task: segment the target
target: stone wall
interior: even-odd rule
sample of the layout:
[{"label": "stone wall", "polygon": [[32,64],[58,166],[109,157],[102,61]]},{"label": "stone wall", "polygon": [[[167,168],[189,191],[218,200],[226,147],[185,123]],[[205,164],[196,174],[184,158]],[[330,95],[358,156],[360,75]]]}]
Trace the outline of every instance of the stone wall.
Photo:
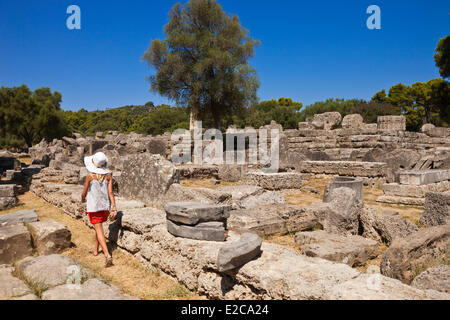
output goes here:
[{"label": "stone wall", "polygon": [[[342,118],[335,113],[325,113],[299,125],[299,129],[284,130],[279,124],[273,122],[256,130],[258,137],[261,129],[280,129],[280,172],[292,170],[304,171],[304,161],[333,161],[385,163],[384,175],[375,177],[368,175],[370,170],[364,167],[362,171],[358,170],[360,176],[366,177],[365,184],[379,184],[385,181],[394,182],[398,181],[397,170],[450,169],[450,128],[425,128],[422,133],[404,131],[404,117],[400,116],[380,117],[378,124],[364,124],[359,115],[347,115],[342,122],[342,128],[338,128]],[[180,142],[171,140],[171,134],[167,133],[156,137],[133,133],[127,135],[112,131],[106,135],[99,133],[94,137],[84,137],[75,133],[73,138],[65,137],[61,140],[54,140],[50,143],[43,141],[29,150],[34,162],[57,168],[69,167],[73,164],[79,166],[83,165],[82,158],[101,150],[112,160],[110,165],[113,170],[122,171],[123,163],[119,160],[120,156],[142,154],[142,153],[159,154],[171,161],[171,152]],[[194,140],[185,145],[194,157]],[[182,177],[191,175],[192,170],[182,171]],[[342,167],[335,172],[345,170],[346,164],[342,163]],[[249,149],[246,145],[246,159],[248,160]],[[194,158],[189,165],[197,165]],[[268,151],[272,143],[268,138]],[[209,142],[203,141],[203,149]],[[223,158],[226,159],[225,144]],[[236,128],[232,126],[230,130],[235,132]],[[329,175],[341,174],[333,172]]]},{"label": "stone wall", "polygon": [[[175,278],[189,288],[212,299],[355,299],[449,299],[448,295],[431,290],[420,290],[404,284],[397,280],[380,275],[372,275],[361,272],[345,264],[303,255],[291,249],[275,244],[263,242],[261,248],[263,253],[240,268],[228,271],[220,271],[217,258],[222,244],[229,244],[239,239],[239,234],[229,231],[227,240],[223,242],[206,241],[187,239],[173,236],[167,230],[165,213],[155,208],[146,208],[143,203],[122,198],[118,198],[119,217],[116,221],[104,223],[105,235],[123,249],[140,259],[145,266],[157,267],[165,273]],[[72,217],[82,219],[86,224],[90,225],[85,212],[85,204],[80,202],[82,186],[58,183],[62,176],[62,171],[51,169],[45,169],[33,176],[31,191],[54,205],[59,207]],[[378,286],[373,285],[375,280]]]}]

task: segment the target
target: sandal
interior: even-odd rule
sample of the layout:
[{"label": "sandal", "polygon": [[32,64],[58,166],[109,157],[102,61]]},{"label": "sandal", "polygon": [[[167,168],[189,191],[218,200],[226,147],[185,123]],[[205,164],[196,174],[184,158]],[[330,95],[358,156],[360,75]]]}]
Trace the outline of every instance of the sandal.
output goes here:
[{"label": "sandal", "polygon": [[106,257],[105,268],[113,266],[113,259],[112,257],[108,257],[107,259]]}]

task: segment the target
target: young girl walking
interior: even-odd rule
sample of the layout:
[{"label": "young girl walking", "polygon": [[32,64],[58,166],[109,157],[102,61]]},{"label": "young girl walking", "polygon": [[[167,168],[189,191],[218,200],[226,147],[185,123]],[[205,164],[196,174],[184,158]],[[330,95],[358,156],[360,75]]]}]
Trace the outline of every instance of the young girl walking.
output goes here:
[{"label": "young girl walking", "polygon": [[111,211],[112,220],[116,218],[117,212],[113,189],[113,179],[107,167],[108,159],[104,153],[99,152],[94,155],[84,158],[85,166],[89,173],[86,177],[84,188],[82,195],[82,202],[87,202],[87,212],[89,216],[90,223],[94,226],[95,232],[95,245],[92,253],[97,257],[100,245],[106,258],[105,267],[109,267],[113,265],[113,261],[106,244],[102,223],[107,221]]}]

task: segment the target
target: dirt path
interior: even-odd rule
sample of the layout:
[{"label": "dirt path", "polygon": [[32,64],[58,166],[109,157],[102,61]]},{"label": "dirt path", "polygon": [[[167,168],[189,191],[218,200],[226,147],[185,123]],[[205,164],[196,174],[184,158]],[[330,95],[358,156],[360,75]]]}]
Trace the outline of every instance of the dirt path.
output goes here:
[{"label": "dirt path", "polygon": [[178,299],[204,299],[169,277],[158,270],[154,271],[146,269],[139,261],[139,260],[123,250],[119,248],[115,248],[111,251],[114,258],[114,267],[104,269],[104,255],[101,253],[96,257],[89,253],[89,250],[93,248],[94,235],[94,231],[87,226],[80,220],[74,219],[67,215],[60,209],[46,202],[42,199],[27,191],[24,195],[19,196],[19,206],[9,210],[0,211],[0,214],[22,210],[31,209],[35,209],[40,220],[47,220],[51,219],[64,224],[69,228],[72,234],[72,247],[63,252],[62,254],[73,258],[81,264],[95,273],[95,276],[117,286],[125,293],[141,299],[151,300]]}]

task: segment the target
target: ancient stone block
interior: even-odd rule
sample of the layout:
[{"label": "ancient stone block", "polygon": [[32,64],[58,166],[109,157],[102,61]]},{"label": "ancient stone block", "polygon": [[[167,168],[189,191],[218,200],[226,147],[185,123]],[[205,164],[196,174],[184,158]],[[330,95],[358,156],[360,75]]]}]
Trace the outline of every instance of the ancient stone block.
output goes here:
[{"label": "ancient stone block", "polygon": [[204,204],[196,202],[170,202],[172,203],[167,203],[164,207],[167,215],[167,219],[175,222],[190,225],[195,225],[201,222],[218,221],[225,221],[229,216],[230,206]]},{"label": "ancient stone block", "polygon": [[403,116],[380,116],[377,118],[378,130],[406,131],[406,118]]},{"label": "ancient stone block", "polygon": [[287,232],[286,223],[283,219],[268,206],[256,207],[248,209],[233,210],[230,212],[230,216],[227,221],[227,229],[242,232],[251,232],[256,233],[262,236],[276,234],[282,234]]},{"label": "ancient stone block", "polygon": [[225,164],[227,165],[223,165],[219,166],[218,172],[218,176],[220,180],[230,182],[236,182],[240,180],[242,176],[244,176],[247,170],[246,166],[240,165],[231,165]]},{"label": "ancient stone block", "polygon": [[16,225],[0,226],[0,264],[9,264],[29,255],[33,254],[32,253],[31,237],[29,232],[26,227],[21,224],[14,224]]},{"label": "ancient stone block", "polygon": [[450,223],[450,192],[443,193],[435,192],[430,192],[426,194],[425,201],[425,209],[420,219],[421,224],[428,227],[431,226],[441,225]]},{"label": "ancient stone block", "polygon": [[383,275],[397,279],[409,285],[413,279],[422,271],[439,265],[450,259],[450,225],[443,225],[428,228],[421,230],[403,238],[396,238],[388,249],[384,252],[381,264],[381,271]]},{"label": "ancient stone block", "polygon": [[351,114],[345,116],[342,121],[342,128],[345,129],[356,129],[363,128],[365,125],[362,116],[359,114]]},{"label": "ancient stone block", "polygon": [[0,184],[0,197],[15,197],[17,194],[17,186],[14,184],[3,184],[5,185]]},{"label": "ancient stone block", "polygon": [[231,198],[230,202],[233,209],[244,209],[271,204],[282,204],[286,202],[283,196],[277,192],[264,190],[263,188],[256,186],[237,185],[235,186],[226,186],[217,188],[216,191],[221,192],[228,194],[231,194]]},{"label": "ancient stone block", "polygon": [[311,232],[300,232],[296,234],[295,239],[296,244],[302,251],[302,253],[312,257],[318,257],[332,261],[348,264],[350,266],[364,265],[368,259],[372,259],[377,257],[379,253],[378,243],[373,240],[354,235],[350,235],[344,236],[330,233],[323,231],[313,231]]},{"label": "ancient stone block", "polygon": [[56,254],[46,255],[35,257],[28,257],[20,261],[17,266],[25,279],[38,285],[42,288],[47,288],[64,284],[70,279],[75,280],[78,276],[80,280],[92,277],[92,273],[83,267],[73,259],[69,257]]},{"label": "ancient stone block", "polygon": [[389,210],[376,210],[370,207],[366,207],[361,211],[360,220],[361,232],[362,236],[383,242],[391,246],[392,241],[397,238],[404,238],[419,230],[417,226],[407,221],[396,212]]},{"label": "ancient stone block", "polygon": [[161,204],[165,194],[171,185],[179,182],[179,172],[173,164],[159,155],[144,154],[140,154],[124,157],[124,167],[121,176],[118,180],[120,191],[120,195],[128,198],[142,201],[149,204]]},{"label": "ancient stone block", "polygon": [[416,277],[414,279],[411,284],[414,287],[424,290],[428,290],[430,289],[446,293],[450,293],[450,265],[442,265],[437,267],[428,269]]},{"label": "ancient stone block", "polygon": [[400,184],[411,185],[416,185],[416,186],[428,184],[435,183],[442,181],[450,180],[450,170],[412,170],[408,171],[402,171],[398,172]]},{"label": "ancient stone block", "polygon": [[242,180],[243,183],[250,185],[256,185],[268,190],[294,189],[300,189],[302,185],[302,178],[301,174],[293,172],[275,173],[266,173],[259,171],[253,171],[247,173]]},{"label": "ancient stone block", "polygon": [[2,210],[10,208],[16,205],[18,201],[17,197],[0,197],[0,210]]},{"label": "ancient stone block", "polygon": [[323,211],[318,213],[324,215],[317,217],[323,226],[323,230],[339,234],[351,234],[355,235],[358,233],[359,223],[359,218],[363,205],[354,190],[344,187],[331,190],[328,199],[329,202],[325,203],[329,207],[329,212]]},{"label": "ancient stone block", "polygon": [[342,118],[341,114],[338,112],[325,112],[327,113],[313,115],[314,116],[313,120],[311,124],[313,125],[315,129],[319,129],[330,130],[337,128],[341,122]]},{"label": "ancient stone block", "polygon": [[192,226],[180,224],[175,223],[167,219],[167,231],[173,235],[179,237],[191,239],[213,241],[225,241],[226,237],[224,223],[222,222],[205,222]]},{"label": "ancient stone block", "polygon": [[32,222],[28,224],[32,237],[34,245],[38,252],[42,255],[48,254],[59,253],[65,249],[70,247],[71,243],[71,233],[69,229],[64,225],[55,221],[49,220],[45,221]]},{"label": "ancient stone block", "polygon": [[43,300],[126,300],[135,299],[130,296],[121,294],[119,288],[113,285],[108,284],[102,280],[94,278],[86,281],[76,288],[69,284],[57,286],[43,292],[42,297]]},{"label": "ancient stone block", "polygon": [[356,196],[358,200],[362,203],[364,202],[363,185],[363,180],[359,178],[338,176],[340,177],[334,177],[333,181],[328,184],[325,189],[323,201],[326,203],[331,201],[331,197],[330,197],[332,190],[343,187],[349,188],[355,191]]},{"label": "ancient stone block", "polygon": [[31,291],[24,282],[20,280],[12,275],[13,271],[12,267],[5,265],[0,265],[0,300],[10,299],[14,297],[19,297],[24,296],[31,293]]},{"label": "ancient stone block", "polygon": [[246,234],[242,234],[239,240],[224,244],[221,247],[218,254],[217,261],[218,271],[221,272],[231,270],[240,267],[254,258],[260,254],[262,241],[258,235],[249,233],[244,233]]}]

